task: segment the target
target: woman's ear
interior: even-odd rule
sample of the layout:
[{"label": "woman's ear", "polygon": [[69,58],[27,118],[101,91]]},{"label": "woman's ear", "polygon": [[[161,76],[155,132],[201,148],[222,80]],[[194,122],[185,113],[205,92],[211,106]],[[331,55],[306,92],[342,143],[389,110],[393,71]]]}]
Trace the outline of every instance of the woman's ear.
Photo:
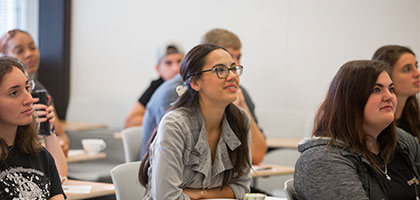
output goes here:
[{"label": "woman's ear", "polygon": [[200,79],[198,79],[193,76],[190,78],[190,83],[189,83],[192,89],[196,91],[199,91],[201,87],[201,85],[200,87],[201,83]]}]

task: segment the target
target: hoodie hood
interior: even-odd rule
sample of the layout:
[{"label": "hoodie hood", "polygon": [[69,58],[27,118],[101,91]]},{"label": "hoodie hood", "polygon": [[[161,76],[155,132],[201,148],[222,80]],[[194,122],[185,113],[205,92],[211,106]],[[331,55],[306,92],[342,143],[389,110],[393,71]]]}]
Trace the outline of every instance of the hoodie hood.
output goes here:
[{"label": "hoodie hood", "polygon": [[[305,137],[299,142],[298,149],[299,152],[302,153],[308,149],[312,148],[313,147],[320,146],[329,145],[331,138],[327,137]],[[335,140],[334,146],[345,148],[345,146],[343,142]]]}]

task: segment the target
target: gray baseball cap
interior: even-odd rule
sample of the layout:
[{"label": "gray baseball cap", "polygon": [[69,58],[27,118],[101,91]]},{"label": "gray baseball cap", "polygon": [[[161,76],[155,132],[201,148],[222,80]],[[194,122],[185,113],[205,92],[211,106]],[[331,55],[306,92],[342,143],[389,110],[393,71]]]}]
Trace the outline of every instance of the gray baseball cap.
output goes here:
[{"label": "gray baseball cap", "polygon": [[167,43],[158,48],[157,53],[157,62],[159,63],[162,58],[166,56],[171,54],[178,53],[184,54],[182,47],[178,44],[174,42],[169,42],[171,43]]}]

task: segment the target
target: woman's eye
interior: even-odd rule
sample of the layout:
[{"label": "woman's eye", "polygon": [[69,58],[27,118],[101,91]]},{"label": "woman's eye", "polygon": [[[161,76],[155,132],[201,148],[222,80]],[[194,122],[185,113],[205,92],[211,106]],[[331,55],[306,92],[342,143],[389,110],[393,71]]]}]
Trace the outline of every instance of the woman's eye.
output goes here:
[{"label": "woman's eye", "polygon": [[36,50],[36,46],[35,45],[31,45],[30,47],[29,45],[29,49],[33,51]]},{"label": "woman's eye", "polygon": [[225,74],[223,73],[225,73],[227,69],[223,68],[216,68],[216,72],[219,73]]},{"label": "woman's eye", "polygon": [[13,96],[11,97],[16,96],[17,92],[18,91],[12,91],[13,92],[9,93],[9,96]]},{"label": "woman's eye", "polygon": [[26,89],[26,92],[27,90],[30,94],[32,91],[32,87],[29,85],[27,85],[25,89]]},{"label": "woman's eye", "polygon": [[21,49],[17,49],[15,52],[15,54],[19,54],[23,53],[23,50]]},{"label": "woman's eye", "polygon": [[409,72],[410,71],[410,67],[408,66],[407,66],[403,68],[403,72]]},{"label": "woman's eye", "polygon": [[372,91],[372,93],[379,93],[380,91],[380,89],[378,88],[374,88]]},{"label": "woman's eye", "polygon": [[395,92],[394,87],[390,87],[389,89],[390,93],[394,94]]}]

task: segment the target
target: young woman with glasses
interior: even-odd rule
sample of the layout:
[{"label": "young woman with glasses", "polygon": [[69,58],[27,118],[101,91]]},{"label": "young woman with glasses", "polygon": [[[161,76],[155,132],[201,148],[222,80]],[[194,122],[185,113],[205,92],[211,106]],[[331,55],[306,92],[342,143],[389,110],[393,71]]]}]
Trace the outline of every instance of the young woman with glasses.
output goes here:
[{"label": "young woman with glasses", "polygon": [[207,44],[195,46],[184,58],[181,65],[180,73],[185,83],[186,89],[162,120],[151,138],[149,150],[143,158],[139,173],[140,182],[147,187],[147,193],[144,199],[188,199],[217,198],[231,198],[242,199],[249,190],[251,178],[250,171],[249,142],[250,121],[245,111],[240,109],[232,103],[237,97],[236,93],[239,87],[239,77],[242,73],[242,66],[237,66],[226,49],[215,45]]}]

